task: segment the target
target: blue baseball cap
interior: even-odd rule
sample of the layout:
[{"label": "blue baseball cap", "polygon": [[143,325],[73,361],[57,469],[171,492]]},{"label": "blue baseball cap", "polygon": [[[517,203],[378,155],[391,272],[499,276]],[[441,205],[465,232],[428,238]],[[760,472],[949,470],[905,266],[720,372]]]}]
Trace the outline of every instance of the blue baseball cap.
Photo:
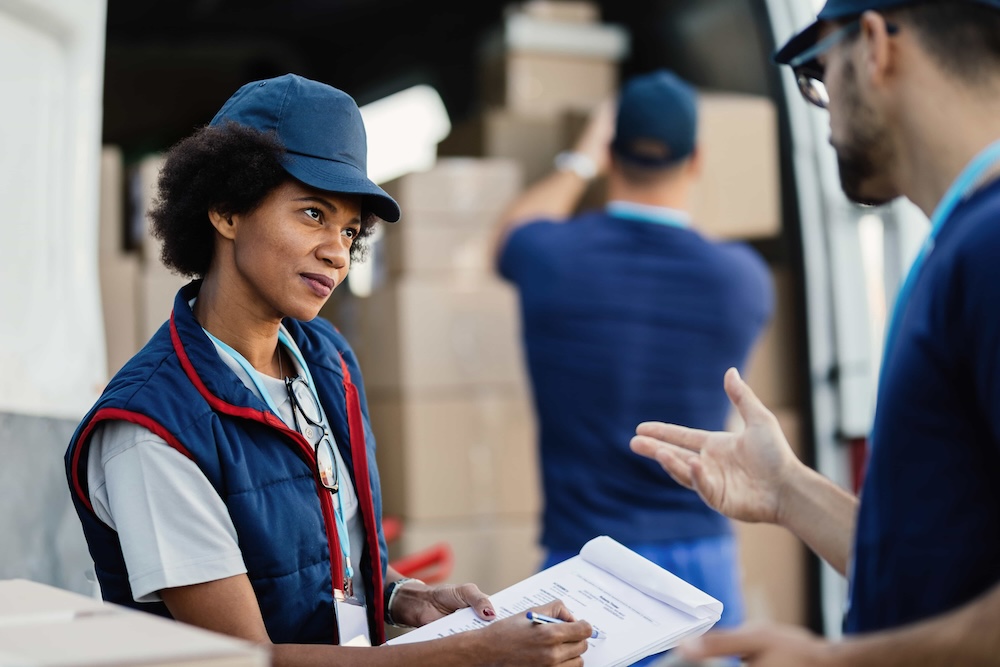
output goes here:
[{"label": "blue baseball cap", "polygon": [[[841,20],[858,16],[866,11],[879,11],[914,5],[922,4],[927,0],[828,0],[817,16],[816,21],[794,36],[774,54],[774,61],[779,64],[788,64],[795,56],[814,45],[818,41],[820,26],[823,21],[832,21]],[[984,5],[1000,9],[1000,0],[953,0]]]},{"label": "blue baseball cap", "polygon": [[629,79],[619,96],[615,133],[611,148],[616,156],[626,161],[653,168],[669,166],[691,155],[695,147],[697,131],[697,96],[694,88],[671,71],[661,69]]},{"label": "blue baseball cap", "polygon": [[231,96],[211,121],[211,126],[232,122],[275,135],[286,150],[282,166],[294,178],[312,187],[330,192],[362,195],[362,211],[369,212],[390,223],[400,219],[400,207],[388,194],[367,177],[367,139],[361,115],[354,98],[335,88],[291,73],[275,78],[247,83]]}]

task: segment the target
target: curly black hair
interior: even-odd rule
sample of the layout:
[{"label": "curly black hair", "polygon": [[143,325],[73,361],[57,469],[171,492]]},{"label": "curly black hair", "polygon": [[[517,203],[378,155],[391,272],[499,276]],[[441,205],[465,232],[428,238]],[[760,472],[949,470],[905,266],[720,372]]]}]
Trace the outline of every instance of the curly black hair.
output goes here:
[{"label": "curly black hair", "polygon": [[[161,259],[166,266],[183,275],[205,277],[214,253],[215,231],[208,218],[209,210],[215,210],[226,216],[252,213],[273,190],[293,177],[284,170],[281,163],[285,150],[276,136],[233,123],[203,127],[171,148],[158,178],[157,193],[150,215],[153,235],[163,242]],[[351,261],[363,261],[368,248],[361,240],[370,235],[378,219],[374,214],[363,212],[361,229],[350,251]]]}]

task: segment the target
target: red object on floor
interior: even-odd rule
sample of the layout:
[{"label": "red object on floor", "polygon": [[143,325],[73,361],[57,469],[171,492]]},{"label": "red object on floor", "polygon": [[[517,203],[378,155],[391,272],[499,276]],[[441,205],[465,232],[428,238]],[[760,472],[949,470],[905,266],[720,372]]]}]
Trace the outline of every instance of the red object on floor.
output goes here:
[{"label": "red object on floor", "polygon": [[[404,576],[420,579],[429,584],[440,583],[448,579],[454,569],[454,554],[449,544],[445,542],[440,542],[413,554],[402,556],[390,562],[390,566]],[[386,542],[392,542],[400,538],[404,531],[404,525],[401,520],[395,517],[383,517],[382,524]]]}]

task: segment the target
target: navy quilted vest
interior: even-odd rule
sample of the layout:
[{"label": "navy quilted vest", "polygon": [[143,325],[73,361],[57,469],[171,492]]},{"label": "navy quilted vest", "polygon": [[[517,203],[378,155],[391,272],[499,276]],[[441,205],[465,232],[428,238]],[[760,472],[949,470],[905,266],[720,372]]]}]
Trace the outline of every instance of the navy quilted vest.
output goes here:
[{"label": "navy quilted vest", "polygon": [[[178,292],[171,318],[110,382],[103,394],[79,426],[66,453],[67,473],[74,503],[84,530],[105,600],[169,617],[163,603],[134,603],[117,533],[101,522],[91,508],[86,475],[88,440],[96,424],[106,420],[128,420],[149,429],[196,463],[228,506],[269,636],[274,643],[338,643],[333,591],[343,584],[341,559],[331,497],[315,475],[315,456],[312,446],[271,412],[222,361],[187,304],[201,286],[197,280]],[[369,425],[360,372],[348,342],[327,322],[319,318],[307,323],[287,319],[284,324],[308,364],[341,453],[352,474],[367,538],[364,552],[356,560],[365,578],[372,643],[384,642],[382,585],[388,560],[381,523],[381,495],[375,459],[375,442]]]}]

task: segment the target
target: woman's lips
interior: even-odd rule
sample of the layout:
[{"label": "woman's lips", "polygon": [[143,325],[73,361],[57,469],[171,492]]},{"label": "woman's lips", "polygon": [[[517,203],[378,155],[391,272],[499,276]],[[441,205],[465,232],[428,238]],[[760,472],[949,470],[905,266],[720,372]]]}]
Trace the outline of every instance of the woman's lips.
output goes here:
[{"label": "woman's lips", "polygon": [[322,274],[304,273],[300,275],[305,283],[310,287],[317,296],[324,298],[329,296],[332,292],[335,286],[335,281],[331,278]]}]

